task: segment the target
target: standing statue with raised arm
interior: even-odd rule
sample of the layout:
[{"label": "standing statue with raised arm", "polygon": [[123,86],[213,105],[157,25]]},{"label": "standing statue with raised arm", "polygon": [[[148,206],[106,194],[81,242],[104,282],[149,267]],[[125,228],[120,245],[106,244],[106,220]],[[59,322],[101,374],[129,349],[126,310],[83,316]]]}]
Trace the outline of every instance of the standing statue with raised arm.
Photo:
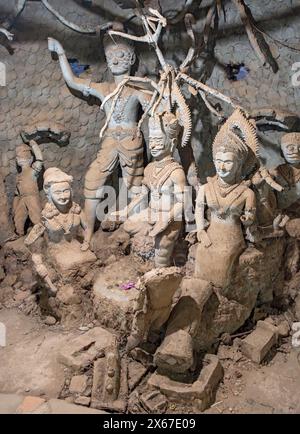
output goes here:
[{"label": "standing statue with raised arm", "polygon": [[112,98],[113,92],[121,86],[125,77],[129,76],[136,59],[134,48],[131,42],[119,37],[105,35],[103,39],[105,53],[108,66],[114,77],[114,82],[93,83],[89,80],[76,77],[73,73],[63,48],[59,42],[49,37],[49,50],[57,53],[64,79],[69,87],[80,92],[85,96],[92,95],[100,100],[107,117],[106,130],[102,138],[101,147],[96,159],[90,166],[86,174],[84,191],[85,199],[85,212],[87,220],[87,229],[85,233],[85,241],[82,247],[83,251],[88,249],[93,234],[96,217],[96,208],[102,197],[101,187],[103,187],[116,168],[120,163],[124,180],[128,189],[134,194],[136,188],[141,186],[144,169],[144,158],[143,139],[137,132],[138,123],[140,119],[140,108],[146,108],[151,98],[151,92],[143,91],[132,86],[123,86],[117,101]]},{"label": "standing statue with raised arm", "polygon": [[25,225],[28,217],[34,225],[39,223],[41,218],[41,205],[38,184],[38,178],[43,166],[43,158],[42,153],[37,143],[34,140],[30,141],[30,146],[23,144],[16,147],[16,161],[20,171],[17,176],[17,182],[15,196],[13,204],[13,212],[15,228],[18,235],[23,236],[25,232]]}]

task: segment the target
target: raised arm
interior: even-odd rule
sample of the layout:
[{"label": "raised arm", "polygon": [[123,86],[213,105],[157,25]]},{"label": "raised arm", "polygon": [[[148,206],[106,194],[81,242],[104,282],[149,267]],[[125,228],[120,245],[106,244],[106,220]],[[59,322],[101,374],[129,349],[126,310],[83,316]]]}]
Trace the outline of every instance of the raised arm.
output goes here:
[{"label": "raised arm", "polygon": [[40,173],[43,167],[43,157],[41,149],[35,141],[31,140],[29,144],[35,157],[35,161],[32,166],[32,167],[35,172],[36,176]]},{"label": "raised arm", "polygon": [[101,84],[91,83],[91,80],[82,79],[78,77],[74,74],[67,58],[64,50],[61,44],[56,40],[52,38],[48,38],[48,47],[51,52],[54,52],[58,54],[61,69],[64,79],[69,87],[82,93],[86,97],[90,95],[94,96],[102,101],[104,97]]}]

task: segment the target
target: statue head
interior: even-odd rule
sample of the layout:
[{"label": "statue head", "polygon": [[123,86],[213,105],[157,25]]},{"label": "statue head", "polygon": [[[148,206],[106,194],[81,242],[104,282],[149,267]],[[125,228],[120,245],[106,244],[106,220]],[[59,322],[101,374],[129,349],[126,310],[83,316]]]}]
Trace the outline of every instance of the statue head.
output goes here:
[{"label": "statue head", "polygon": [[[131,41],[121,37],[117,35],[112,35],[106,34],[103,39],[103,43],[108,67],[111,71],[114,76],[124,75],[130,75],[130,71],[136,60],[134,46]],[[123,27],[121,23],[114,23],[113,30],[118,31],[124,31]]]},{"label": "statue head", "polygon": [[240,181],[246,178],[257,168],[258,164],[257,156],[258,152],[258,140],[256,134],[255,127],[244,115],[238,108],[227,120],[218,133],[213,144],[213,158],[217,174],[221,180],[227,183],[232,184]]},{"label": "statue head", "polygon": [[60,211],[64,211],[64,210],[69,208],[72,202],[72,187],[73,177],[69,175],[57,168],[50,168],[45,171],[44,176],[44,190],[47,196],[49,202],[54,204]]},{"label": "statue head", "polygon": [[169,155],[173,155],[173,153],[177,145],[179,129],[179,125],[177,117],[173,113],[166,112],[159,115],[155,115],[149,118],[149,146],[151,154],[156,160],[160,160]]},{"label": "statue head", "polygon": [[292,165],[299,165],[300,163],[300,133],[288,133],[283,136],[281,140],[281,148],[283,156],[287,163],[291,164]]},{"label": "statue head", "polygon": [[239,139],[234,133],[229,133],[224,139],[224,143],[214,147],[213,158],[217,174],[224,182],[229,183],[233,183],[240,179],[244,163],[247,158],[248,154],[248,149],[241,139]]},{"label": "statue head", "polygon": [[29,167],[32,165],[33,161],[33,156],[31,152],[31,148],[27,145],[26,144],[22,144],[16,147],[16,159],[18,166],[23,167]]}]

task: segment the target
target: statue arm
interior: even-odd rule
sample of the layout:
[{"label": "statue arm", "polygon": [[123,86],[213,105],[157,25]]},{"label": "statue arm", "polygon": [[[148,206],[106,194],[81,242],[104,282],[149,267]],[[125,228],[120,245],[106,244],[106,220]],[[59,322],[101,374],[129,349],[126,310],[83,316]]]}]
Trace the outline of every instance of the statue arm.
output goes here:
[{"label": "statue arm", "polygon": [[45,281],[49,288],[52,294],[56,294],[57,290],[58,290],[54,284],[53,283],[49,275],[49,273],[46,266],[45,267],[44,261],[42,255],[38,254],[32,254],[32,259],[34,266],[35,269],[39,276]]},{"label": "statue arm", "polygon": [[38,176],[38,175],[41,171],[42,170],[44,161],[43,160],[43,156],[42,152],[40,148],[36,142],[31,140],[30,142],[30,146],[35,157],[35,161],[32,165],[32,167],[34,171],[36,176]]},{"label": "statue arm", "polygon": [[171,180],[173,181],[174,185],[174,195],[175,197],[174,206],[171,210],[169,216],[169,222],[182,220],[183,213],[184,209],[184,195],[186,184],[186,178],[183,169],[179,169],[174,171],[171,175]]},{"label": "statue arm", "polygon": [[205,212],[207,204],[206,201],[205,185],[203,185],[199,187],[197,196],[196,201],[195,217],[197,229],[197,238],[199,242],[204,243],[205,247],[209,247],[212,244],[206,231],[207,224],[207,220],[205,218]]},{"label": "statue arm", "polygon": [[250,189],[249,188],[246,192],[246,199],[245,203],[244,212],[240,218],[244,226],[246,226],[246,227],[250,226],[254,223],[256,216],[256,200],[255,193]]},{"label": "statue arm", "polygon": [[73,89],[82,93],[85,97],[91,95],[97,98],[102,101],[104,97],[102,89],[101,83],[97,84],[93,83],[89,80],[79,78],[74,74],[67,58],[64,50],[61,44],[56,40],[52,38],[48,38],[48,47],[51,52],[56,52],[58,56],[61,70],[65,81],[68,86]]}]

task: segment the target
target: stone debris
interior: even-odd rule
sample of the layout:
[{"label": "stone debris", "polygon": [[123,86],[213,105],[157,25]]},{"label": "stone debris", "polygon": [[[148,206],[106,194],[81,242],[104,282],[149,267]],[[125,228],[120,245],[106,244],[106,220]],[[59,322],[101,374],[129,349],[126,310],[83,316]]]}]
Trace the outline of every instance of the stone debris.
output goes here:
[{"label": "stone debris", "polygon": [[77,375],[72,377],[69,388],[70,393],[83,394],[85,391],[87,387],[88,383],[88,376],[86,375]]},{"label": "stone debris", "polygon": [[139,396],[139,400],[141,404],[146,411],[151,414],[162,414],[166,412],[168,405],[168,403],[166,398],[163,394],[156,390],[155,391],[147,392]]},{"label": "stone debris", "polygon": [[242,354],[250,359],[254,362],[261,363],[274,345],[276,345],[278,338],[278,331],[277,327],[266,321],[258,321],[256,329],[244,339],[241,342],[241,350]]},{"label": "stone debris", "polygon": [[217,356],[210,354],[204,356],[202,363],[202,367],[198,379],[191,384],[177,381],[168,378],[168,377],[155,373],[148,379],[148,386],[152,388],[160,390],[170,401],[181,402],[193,401],[195,407],[199,409],[199,411],[203,411],[209,407],[213,402],[214,398],[214,394],[219,383],[223,377],[223,368]]},{"label": "stone debris", "polygon": [[52,316],[47,316],[44,321],[45,324],[51,326],[51,325],[55,325],[56,323],[56,319]]},{"label": "stone debris", "polygon": [[190,335],[184,330],[179,330],[176,334],[176,339],[174,339],[174,335],[171,334],[165,337],[162,345],[158,349],[155,355],[154,360],[155,364],[159,367],[159,372],[166,370],[166,372],[171,365],[173,372],[181,373],[185,372],[192,367],[194,361],[193,352],[193,348],[192,339]]},{"label": "stone debris", "polygon": [[74,288],[70,285],[66,285],[58,291],[56,296],[58,300],[62,302],[64,304],[70,305],[75,304],[79,304],[81,303],[81,299],[79,295],[75,292]]},{"label": "stone debris", "polygon": [[121,360],[116,342],[106,349],[104,358],[99,358],[94,362],[92,394],[91,407],[101,409],[107,409],[120,412],[126,412],[126,404],[128,392],[127,363],[125,359]]},{"label": "stone debris", "polygon": [[74,403],[80,405],[89,407],[88,406],[90,405],[91,399],[91,398],[84,396],[81,396],[77,397],[74,401]]},{"label": "stone debris", "polygon": [[62,363],[71,368],[76,372],[77,372],[92,364],[95,359],[105,356],[105,349],[110,346],[115,340],[115,336],[108,331],[100,327],[96,327],[75,338],[69,342],[67,347],[62,349],[57,359]]},{"label": "stone debris", "polygon": [[141,380],[146,374],[148,370],[147,368],[140,363],[134,360],[130,360],[128,364],[128,383],[129,391],[130,391],[134,390]]}]

